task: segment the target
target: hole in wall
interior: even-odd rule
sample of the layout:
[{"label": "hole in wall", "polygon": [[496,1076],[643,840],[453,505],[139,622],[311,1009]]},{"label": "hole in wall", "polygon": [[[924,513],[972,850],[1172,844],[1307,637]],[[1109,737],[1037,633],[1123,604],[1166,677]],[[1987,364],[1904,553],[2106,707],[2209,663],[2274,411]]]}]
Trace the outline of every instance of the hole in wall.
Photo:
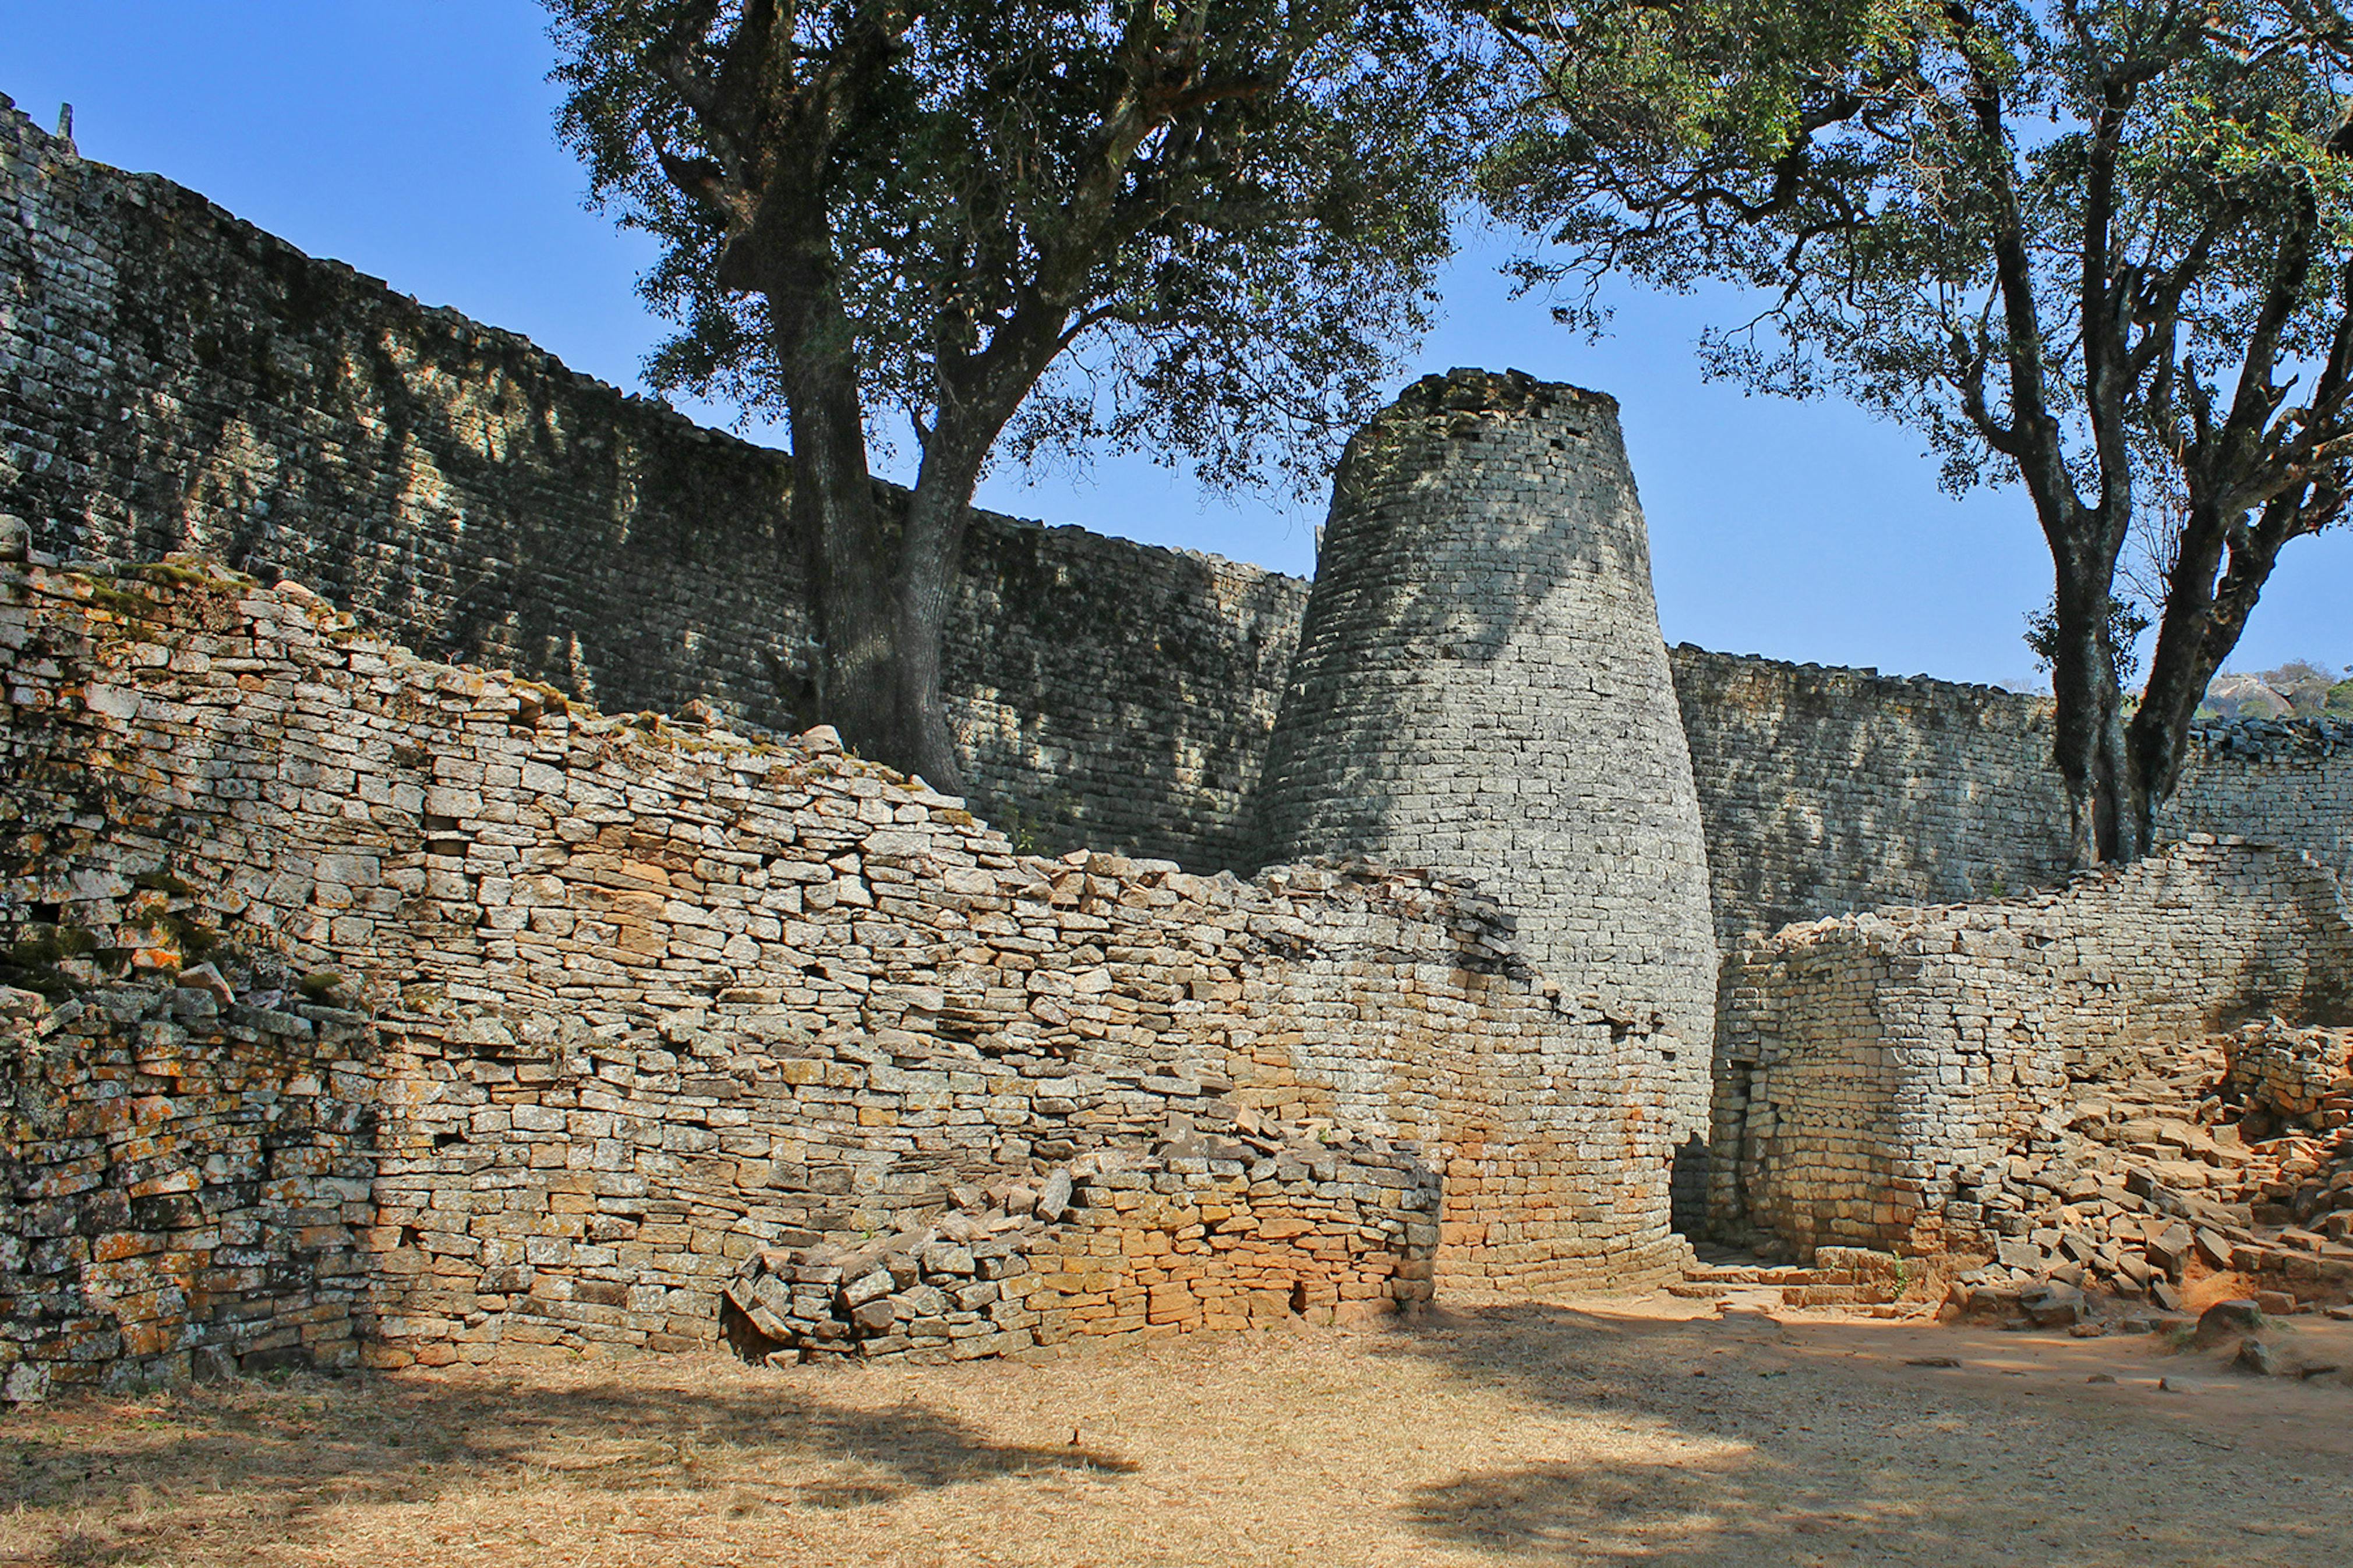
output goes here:
[{"label": "hole in wall", "polygon": [[1672,1152],[1669,1166],[1670,1192],[1670,1225],[1674,1231],[1687,1237],[1700,1235],[1706,1226],[1707,1176],[1711,1152],[1706,1142],[1694,1132]]}]

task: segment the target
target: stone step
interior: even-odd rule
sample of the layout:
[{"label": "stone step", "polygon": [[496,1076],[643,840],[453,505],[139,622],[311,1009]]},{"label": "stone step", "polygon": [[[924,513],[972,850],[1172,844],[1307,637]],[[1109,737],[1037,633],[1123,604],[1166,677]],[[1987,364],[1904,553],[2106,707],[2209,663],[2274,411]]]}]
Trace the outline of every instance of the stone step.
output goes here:
[{"label": "stone step", "polygon": [[1685,1280],[1695,1284],[1787,1286],[1817,1282],[1817,1271],[1794,1266],[1730,1265],[1701,1263],[1685,1268]]}]

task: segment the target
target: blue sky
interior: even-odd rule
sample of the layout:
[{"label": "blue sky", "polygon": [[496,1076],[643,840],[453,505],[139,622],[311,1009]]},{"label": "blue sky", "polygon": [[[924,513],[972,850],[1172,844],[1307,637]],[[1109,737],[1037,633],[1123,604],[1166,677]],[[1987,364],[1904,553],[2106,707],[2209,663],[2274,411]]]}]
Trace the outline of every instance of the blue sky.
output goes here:
[{"label": "blue sky", "polygon": [[[0,90],[45,124],[70,100],[84,154],[170,177],[315,254],[339,258],[419,298],[527,334],[575,367],[638,389],[639,359],[662,332],[631,289],[650,249],[581,206],[582,172],[553,139],[552,51],[536,5],[519,0],[0,0]],[[1495,270],[1501,243],[1476,237],[1445,279],[1446,320],[1398,378],[1458,364],[1515,368],[1611,392],[1620,399],[1651,535],[1661,614],[1667,637],[1722,649],[1978,681],[2030,678],[2032,663],[2019,639],[2024,613],[2048,596],[2049,566],[2029,508],[2014,489],[1946,499],[1918,437],[1833,401],[1795,404],[1701,381],[1692,345],[1724,301],[1620,291],[1614,333],[1597,345],[1551,326],[1540,302],[1513,300]],[[1183,475],[1133,458],[1103,460],[1085,477],[993,475],[979,499],[999,510],[1217,552],[1303,574],[1321,507],[1282,509],[1261,498],[1205,495]],[[2306,656],[2337,668],[2353,662],[2353,530],[2292,545],[2232,666],[2248,670]],[[728,411],[691,409],[717,424]]]}]

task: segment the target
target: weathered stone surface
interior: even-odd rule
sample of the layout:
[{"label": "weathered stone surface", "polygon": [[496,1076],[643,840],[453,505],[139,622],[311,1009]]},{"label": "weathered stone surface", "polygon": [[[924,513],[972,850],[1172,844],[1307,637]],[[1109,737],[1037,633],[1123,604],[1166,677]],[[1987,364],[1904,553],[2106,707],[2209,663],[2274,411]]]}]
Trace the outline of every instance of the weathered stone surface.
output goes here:
[{"label": "weathered stone surface", "polygon": [[[1392,1310],[1445,1287],[1467,1297],[1640,1279],[1651,1260],[1641,1195],[1658,1190],[1613,1085],[1570,1086],[1556,1064],[1608,1047],[1609,1020],[1550,993],[1492,905],[1440,874],[1306,865],[1248,884],[1108,856],[1026,857],[951,799],[843,754],[829,735],[756,744],[709,727],[594,715],[535,683],[413,658],[303,593],[184,563],[118,574],[0,568],[2,952],[60,1002],[0,991],[0,1102],[20,1114],[0,1288],[24,1312],[19,1356],[86,1375],[192,1375],[194,1347],[265,1360],[481,1361],[518,1345],[576,1350],[709,1342],[743,1258],[786,1255],[735,1307],[772,1347],[806,1331],[845,1351],[881,1320],[839,1300],[892,1280],[881,1300],[955,1280],[942,1302],[902,1302],[881,1338],[948,1335],[963,1355],[1036,1343],[1036,1280],[1042,1259],[990,1229],[1001,1219],[1080,1226],[1056,1274],[1071,1333],[1127,1332],[1157,1287],[1175,1327],[1237,1324],[1219,1279],[1305,1280],[1303,1310]],[[1134,1235],[1200,1264],[1097,1263],[1092,1247]],[[933,1230],[907,1279],[871,1241]],[[1149,1171],[1085,1163],[1112,1150],[1157,1152]],[[172,983],[201,950],[218,984]],[[134,692],[135,703],[87,703],[91,688]]]},{"label": "weathered stone surface", "polygon": [[1610,1090],[1642,1142],[1632,1162],[1654,1176],[1633,1213],[1646,1247],[1671,1261],[1669,1178],[1684,1150],[1686,1221],[1696,1220],[1715,963],[1703,831],[1651,592],[1647,536],[1610,399],[1519,375],[1459,371],[1421,380],[1353,439],[1338,472],[1314,589],[1261,793],[1267,859],[1350,854],[1469,876],[1514,916],[1521,951],[1563,993],[1608,1020],[1609,1034],[1563,1064],[1563,1089],[1582,1097]]},{"label": "weathered stone surface", "polygon": [[[1330,1323],[1411,1308],[1430,1299],[1438,1231],[1438,1179],[1408,1154],[1361,1143],[1333,1145],[1303,1137],[1248,1172],[1198,1173],[1177,1149],[1103,1151],[1054,1173],[1070,1189],[1058,1222],[997,1207],[981,1193],[982,1279],[974,1279],[974,1253],[944,1238],[946,1220],[868,1247],[860,1257],[880,1257],[886,1289],[871,1296],[846,1288],[830,1299],[795,1293],[782,1318],[746,1316],[767,1355],[949,1361],[1092,1337],[1263,1327],[1297,1320]],[[755,1250],[725,1294],[738,1308],[783,1273],[797,1276],[827,1251]]]},{"label": "weathered stone surface", "polygon": [[2055,1282],[2036,1287],[2021,1292],[2018,1305],[2037,1327],[2063,1327],[2077,1323],[2085,1312],[2085,1300],[2081,1290],[2069,1285]]},{"label": "weathered stone surface", "polygon": [[2262,1326],[2263,1315],[2253,1300],[2241,1299],[2215,1302],[2200,1315],[2192,1342],[2201,1348],[2220,1343],[2235,1336],[2252,1332]]},{"label": "weathered stone surface", "polygon": [[[522,337],[414,300],[336,262],[313,259],[170,182],[79,158],[0,100],[0,274],[11,289],[0,324],[0,512],[54,554],[118,563],[187,550],[309,585],[406,647],[481,667],[510,667],[607,711],[698,712],[786,733],[806,725],[812,686],[805,566],[786,520],[789,457],[694,425],[666,406],[576,374]],[[976,801],[1036,848],[1128,850],[1208,870],[1242,865],[1244,818],[1306,596],[1306,584],[1250,565],[984,513],[974,516],[944,644],[950,720]]]},{"label": "weathered stone surface", "polygon": [[[1686,644],[1670,651],[1706,834],[1713,904],[1723,945],[1790,923],[1898,905],[1988,900],[2064,880],[2067,863],[2064,796],[2052,769],[2050,701],[1983,687],[1715,653]],[[2215,723],[2193,731],[2180,789],[2160,812],[2161,837],[2215,833],[2302,848],[2342,872],[2353,868],[2353,725],[2328,721]]]},{"label": "weathered stone surface", "polygon": [[[2179,1281],[2200,1226],[2260,1222],[2224,1200],[2245,1189],[2252,1153],[2208,1130],[2223,1116],[2221,1050],[2202,1044],[2207,1034],[2249,1015],[2328,1016],[2353,1005],[2353,921],[2336,878],[2298,852],[2210,840],[2187,843],[2130,868],[2080,878],[2064,892],[1984,905],[1891,910],[1799,925],[1739,945],[1722,978],[1711,1163],[1711,1218],[1723,1233],[1762,1233],[1799,1247],[1863,1242],[1909,1253],[1994,1253],[2006,1268],[2049,1272],[2094,1261],[2127,1213],[2147,1268]],[[2091,1256],[2065,1262],[2070,1231]],[[2129,1113],[2147,1090],[2148,1113]]]}]

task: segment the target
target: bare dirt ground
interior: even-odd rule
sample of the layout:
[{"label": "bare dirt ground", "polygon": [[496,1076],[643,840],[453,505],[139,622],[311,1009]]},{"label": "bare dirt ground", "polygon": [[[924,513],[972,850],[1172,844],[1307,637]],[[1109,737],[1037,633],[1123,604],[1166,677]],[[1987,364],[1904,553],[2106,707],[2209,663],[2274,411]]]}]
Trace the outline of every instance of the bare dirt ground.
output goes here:
[{"label": "bare dirt ground", "polygon": [[[2171,1351],[2153,1338],[2093,1340],[1793,1314],[1787,1321],[1657,1302],[1588,1301],[1450,1313],[1386,1329],[1190,1339],[1052,1362],[940,1368],[753,1370],[714,1354],[526,1370],[255,1382],[144,1399],[68,1401],[0,1420],[0,1563],[26,1564],[2353,1564],[2353,1387],[2342,1373],[2254,1381],[2225,1370],[2228,1352]],[[2292,1363],[2353,1368],[2353,1326],[2299,1317],[2265,1336]]]}]

